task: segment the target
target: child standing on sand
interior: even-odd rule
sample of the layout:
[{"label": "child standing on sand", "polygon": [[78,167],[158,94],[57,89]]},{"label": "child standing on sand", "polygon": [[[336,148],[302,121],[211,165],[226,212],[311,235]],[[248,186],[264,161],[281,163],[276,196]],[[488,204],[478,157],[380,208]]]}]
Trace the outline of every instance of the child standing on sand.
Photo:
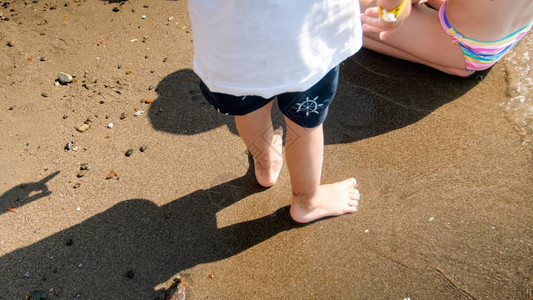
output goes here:
[{"label": "child standing on sand", "polygon": [[336,92],[340,63],[362,47],[362,34],[359,16],[359,2],[355,0],[188,0],[194,40],[194,70],[201,79],[200,88],[206,99],[221,113],[234,116],[238,132],[254,159],[255,176],[260,185],[270,187],[276,182],[282,166],[282,132],[272,128],[271,111],[274,98],[277,98],[279,108],[284,115],[287,127],[287,139],[292,142],[285,148],[293,195],[290,213],[295,221],[304,223],[328,216],[334,216],[357,211],[359,196],[354,177],[329,185],[320,185],[324,145],[322,124],[326,118],[328,107]]}]

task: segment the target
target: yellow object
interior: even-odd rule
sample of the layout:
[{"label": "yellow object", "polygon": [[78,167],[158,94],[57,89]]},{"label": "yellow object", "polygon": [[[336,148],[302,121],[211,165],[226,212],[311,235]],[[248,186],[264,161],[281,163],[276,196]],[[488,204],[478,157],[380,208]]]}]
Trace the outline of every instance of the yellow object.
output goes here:
[{"label": "yellow object", "polygon": [[386,10],[381,7],[378,0],[377,6],[379,10],[379,14],[383,21],[387,22],[388,23],[392,23],[396,22],[401,14],[405,8],[407,4],[408,0],[403,0],[398,6],[393,9],[389,10]]}]

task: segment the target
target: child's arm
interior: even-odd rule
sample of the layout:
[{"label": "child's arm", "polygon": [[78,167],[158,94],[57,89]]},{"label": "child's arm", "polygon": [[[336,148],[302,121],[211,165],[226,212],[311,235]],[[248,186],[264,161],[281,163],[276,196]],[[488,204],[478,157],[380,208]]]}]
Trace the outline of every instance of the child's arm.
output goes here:
[{"label": "child's arm", "polygon": [[368,32],[374,32],[378,33],[381,40],[385,39],[392,34],[405,19],[410,15],[412,0],[377,0],[377,7],[373,7],[367,8],[361,16],[361,19],[363,23],[363,31]]}]

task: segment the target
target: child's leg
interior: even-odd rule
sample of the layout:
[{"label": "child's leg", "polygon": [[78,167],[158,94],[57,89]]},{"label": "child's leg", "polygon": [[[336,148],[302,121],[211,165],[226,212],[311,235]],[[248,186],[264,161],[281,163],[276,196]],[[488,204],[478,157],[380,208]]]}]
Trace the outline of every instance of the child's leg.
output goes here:
[{"label": "child's leg", "polygon": [[269,187],[276,183],[278,177],[282,166],[282,130],[278,129],[274,130],[272,126],[271,113],[272,101],[263,107],[245,115],[239,116],[235,116],[235,120],[240,137],[241,137],[254,159],[255,176],[259,184],[265,187]]},{"label": "child's leg", "polygon": [[289,145],[285,148],[287,164],[290,173],[293,196],[290,212],[293,219],[298,222],[304,223],[328,216],[336,216],[357,211],[357,207],[359,198],[359,192],[356,188],[356,181],[353,177],[343,181],[327,185],[320,185],[324,145],[322,125],[312,128],[305,128],[298,125],[289,119],[285,118],[287,126],[287,140]]}]

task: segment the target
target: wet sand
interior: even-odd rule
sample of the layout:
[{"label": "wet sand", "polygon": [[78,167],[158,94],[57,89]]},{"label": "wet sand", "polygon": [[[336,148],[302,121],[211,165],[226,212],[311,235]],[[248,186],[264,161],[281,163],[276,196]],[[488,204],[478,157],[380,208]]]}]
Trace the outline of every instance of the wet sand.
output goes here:
[{"label": "wet sand", "polygon": [[[499,106],[506,98],[506,72],[500,63],[491,70],[466,79],[455,78],[430,69],[363,50],[342,64],[338,93],[325,126],[326,144],[323,183],[330,183],[355,175],[363,193],[359,212],[300,227],[286,219],[290,195],[288,171],[284,166],[277,186],[263,190],[253,180],[245,150],[231,118],[219,115],[202,99],[192,67],[192,39],[185,1],[110,3],[99,1],[67,1],[50,4],[44,2],[0,1],[0,12],[10,21],[0,21],[0,299],[21,299],[35,291],[45,291],[51,299],[78,297],[82,299],[157,299],[176,276],[181,275],[189,299],[221,298],[232,299],[285,298],[296,299],[338,298],[345,299],[531,299],[533,291],[533,233],[532,229],[533,161]],[[76,82],[60,87],[53,84],[59,71],[75,75]],[[91,164],[84,177],[77,177],[82,162]],[[90,129],[82,133],[74,129],[89,119]],[[116,170],[116,177],[106,180],[109,171]],[[74,141],[71,150],[64,150],[65,144]],[[146,112],[135,118],[135,108]]]}]

